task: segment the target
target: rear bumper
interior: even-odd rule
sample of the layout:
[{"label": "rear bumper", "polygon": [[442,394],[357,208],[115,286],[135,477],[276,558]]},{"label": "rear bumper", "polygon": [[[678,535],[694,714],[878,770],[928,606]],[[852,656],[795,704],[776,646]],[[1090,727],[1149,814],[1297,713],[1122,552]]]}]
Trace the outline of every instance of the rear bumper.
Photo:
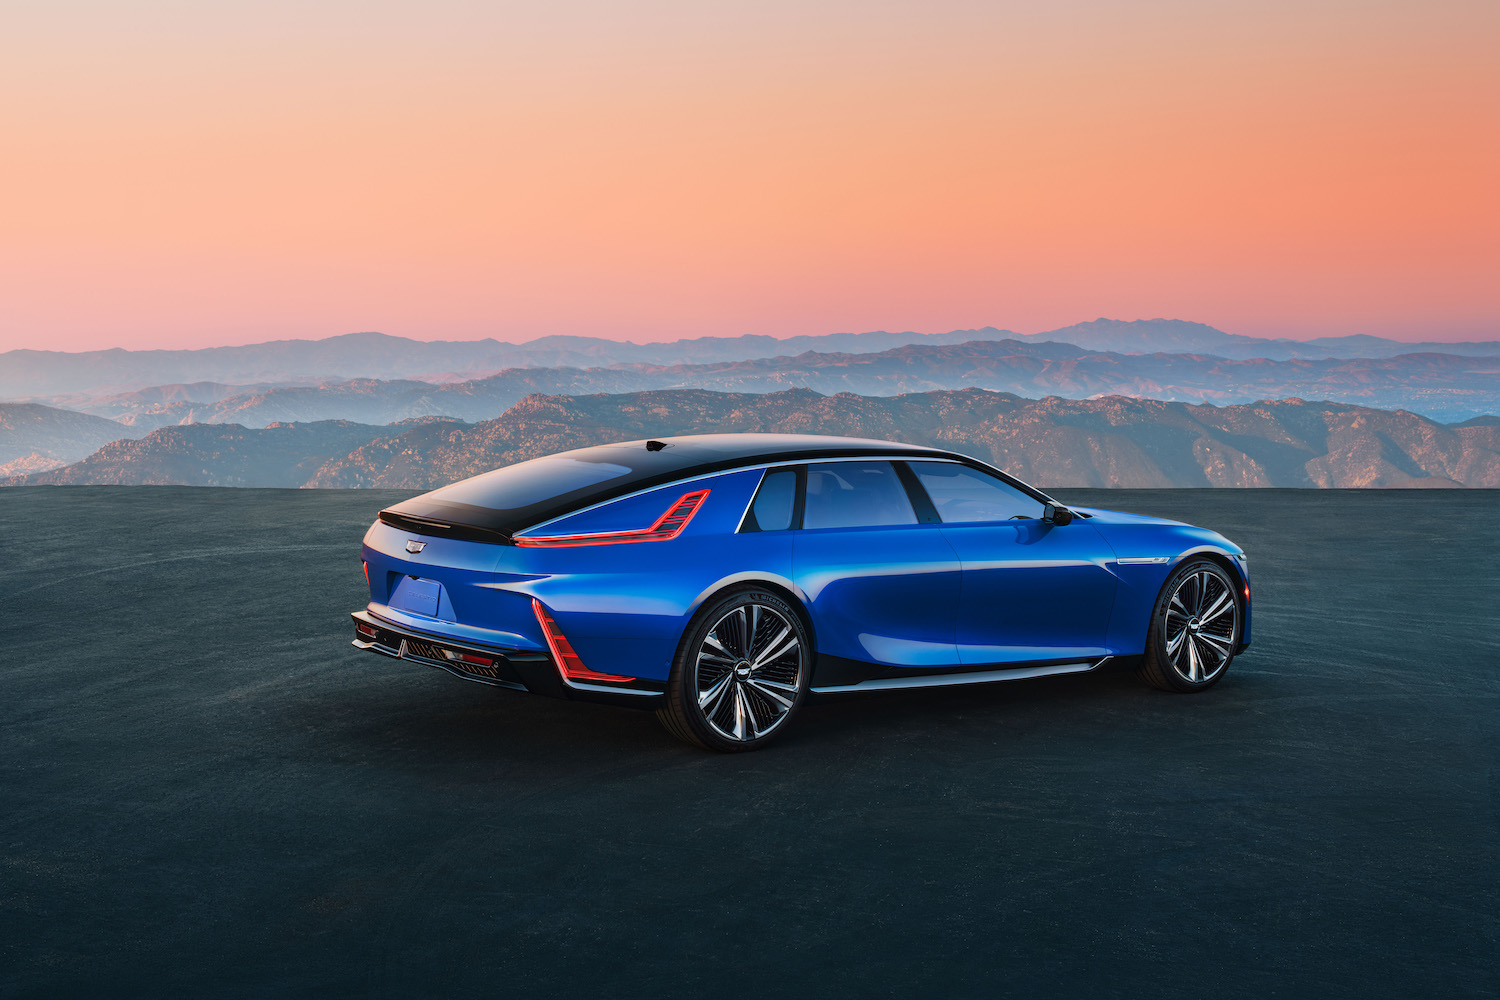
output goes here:
[{"label": "rear bumper", "polygon": [[440,669],[466,680],[551,697],[602,702],[641,708],[658,708],[664,697],[664,684],[639,679],[628,685],[583,684],[563,677],[550,654],[530,650],[493,646],[400,625],[363,610],[350,613],[355,623],[354,647]]}]

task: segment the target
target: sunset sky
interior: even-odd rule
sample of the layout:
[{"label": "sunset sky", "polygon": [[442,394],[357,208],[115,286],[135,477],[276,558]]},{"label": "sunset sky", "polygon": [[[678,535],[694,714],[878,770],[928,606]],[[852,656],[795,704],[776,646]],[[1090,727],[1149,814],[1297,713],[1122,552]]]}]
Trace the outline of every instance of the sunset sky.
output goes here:
[{"label": "sunset sky", "polygon": [[526,338],[563,333],[640,340],[750,333],[778,336],[878,329],[932,332],[990,324],[1029,333],[1097,317],[1194,319],[1237,333],[1295,338],[1367,332],[1406,339],[1500,339],[1500,4],[1493,0],[1402,2],[1126,2],[1115,0],[608,2],[7,0],[0,10],[0,348],[196,347],[372,330],[422,339]]}]

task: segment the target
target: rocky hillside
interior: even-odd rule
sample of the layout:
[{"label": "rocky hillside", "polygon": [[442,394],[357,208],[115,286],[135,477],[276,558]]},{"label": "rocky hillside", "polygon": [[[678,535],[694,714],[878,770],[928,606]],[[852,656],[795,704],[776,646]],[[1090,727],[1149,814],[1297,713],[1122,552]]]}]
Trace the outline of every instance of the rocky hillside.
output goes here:
[{"label": "rocky hillside", "polygon": [[158,429],[139,440],[121,440],[105,446],[81,462],[53,471],[9,480],[6,485],[25,483],[72,485],[193,485],[247,487],[298,487],[306,485],[325,466],[375,438],[401,432],[403,427],[375,427],[343,421],[326,421],[302,424],[277,424],[261,429],[248,429],[237,425],[199,424]]},{"label": "rocky hillside", "polygon": [[120,439],[138,436],[145,431],[137,431],[110,420],[88,414],[36,404],[0,404],[0,477],[56,467],[80,460],[107,443]]},{"label": "rocky hillside", "polygon": [[843,394],[826,396],[804,389],[754,395],[692,389],[591,396],[529,396],[494,419],[472,424],[437,419],[380,428],[334,421],[250,430],[239,426],[199,425],[159,429],[140,441],[115,443],[71,467],[12,479],[9,483],[173,483],[200,485],[429,488],[527,458],[602,442],[678,434],[747,431],[839,434],[937,445],[980,457],[1044,487],[1390,487],[1462,486],[1500,488],[1500,421],[1480,419],[1461,426],[1441,424],[1412,413],[1296,399],[1224,407],[1113,397],[1092,400],[1030,399],[977,389],[872,397]]}]

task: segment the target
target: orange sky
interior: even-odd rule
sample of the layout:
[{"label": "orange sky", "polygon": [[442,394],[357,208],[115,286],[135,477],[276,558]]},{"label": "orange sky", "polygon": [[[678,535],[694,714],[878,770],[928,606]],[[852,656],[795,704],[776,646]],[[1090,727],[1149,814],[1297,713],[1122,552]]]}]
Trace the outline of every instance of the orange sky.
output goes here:
[{"label": "orange sky", "polygon": [[1001,2],[487,3],[23,0],[6,5],[0,42],[0,348],[192,347],[373,330],[419,338],[521,340],[558,332],[652,341],[687,336],[1000,326],[1029,333],[1100,316],[1193,318],[1239,334],[1304,337],[1364,332],[1411,339],[1500,339],[1500,3]]}]

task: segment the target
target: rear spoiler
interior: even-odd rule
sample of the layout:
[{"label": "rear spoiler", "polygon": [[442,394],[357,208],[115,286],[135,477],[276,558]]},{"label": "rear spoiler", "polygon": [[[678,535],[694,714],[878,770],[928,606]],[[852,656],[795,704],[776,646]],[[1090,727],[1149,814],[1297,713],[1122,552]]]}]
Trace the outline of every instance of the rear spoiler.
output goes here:
[{"label": "rear spoiler", "polygon": [[394,527],[420,534],[497,544],[511,545],[515,544],[511,536],[499,530],[400,513],[388,509],[379,511],[379,520]]}]

